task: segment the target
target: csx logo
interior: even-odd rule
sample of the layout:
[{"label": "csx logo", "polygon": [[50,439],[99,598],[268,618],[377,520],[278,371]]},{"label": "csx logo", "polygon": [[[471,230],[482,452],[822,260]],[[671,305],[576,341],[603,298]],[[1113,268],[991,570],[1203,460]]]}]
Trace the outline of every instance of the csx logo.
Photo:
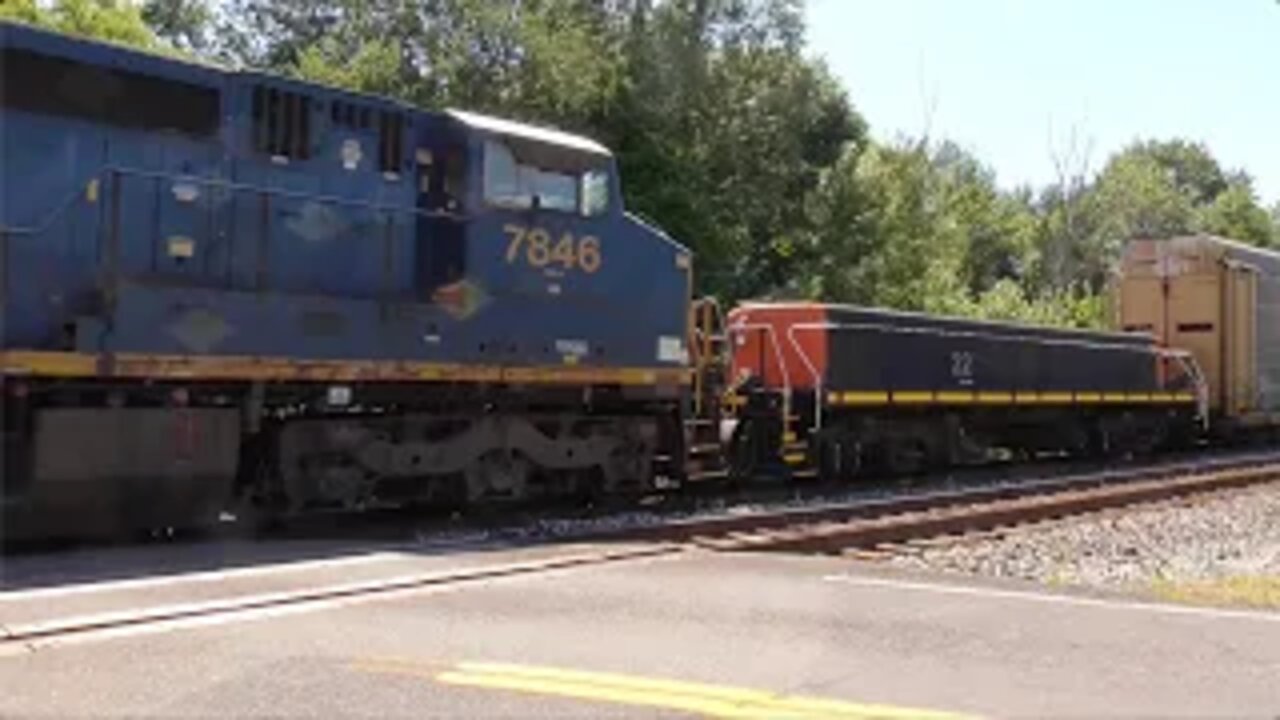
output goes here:
[{"label": "csx logo", "polygon": [[567,270],[578,269],[589,274],[598,271],[602,262],[600,240],[594,236],[586,235],[576,238],[568,231],[554,241],[548,230],[540,228],[529,228],[513,224],[505,224],[503,230],[509,237],[505,258],[510,265],[523,261],[534,268],[543,268],[556,264]]}]

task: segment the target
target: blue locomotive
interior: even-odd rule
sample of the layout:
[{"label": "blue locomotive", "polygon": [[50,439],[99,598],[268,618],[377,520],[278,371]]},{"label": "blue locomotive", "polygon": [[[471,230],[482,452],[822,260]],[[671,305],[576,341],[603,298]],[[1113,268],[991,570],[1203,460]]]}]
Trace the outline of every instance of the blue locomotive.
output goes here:
[{"label": "blue locomotive", "polygon": [[471,501],[646,487],[662,457],[677,457],[690,378],[686,343],[692,260],[689,250],[623,209],[616,163],[608,148],[583,137],[461,111],[426,111],[388,100],[257,73],[228,71],[6,23],[0,25],[0,138],[3,144],[0,215],[5,507],[10,526],[103,523],[114,529],[202,522],[238,496],[256,507],[290,511],[443,497]]}]

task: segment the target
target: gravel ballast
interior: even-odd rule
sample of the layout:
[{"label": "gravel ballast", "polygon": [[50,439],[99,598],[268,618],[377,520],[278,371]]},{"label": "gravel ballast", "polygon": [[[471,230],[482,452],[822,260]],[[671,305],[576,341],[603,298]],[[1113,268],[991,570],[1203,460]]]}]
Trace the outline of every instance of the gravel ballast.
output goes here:
[{"label": "gravel ballast", "polygon": [[1251,577],[1280,578],[1280,483],[1269,484],[1223,494],[1113,511],[1097,515],[1014,529],[1004,535],[960,540],[956,543],[893,556],[888,562],[903,567],[1027,580],[1053,585],[1069,585],[1147,593],[1162,585]]}]

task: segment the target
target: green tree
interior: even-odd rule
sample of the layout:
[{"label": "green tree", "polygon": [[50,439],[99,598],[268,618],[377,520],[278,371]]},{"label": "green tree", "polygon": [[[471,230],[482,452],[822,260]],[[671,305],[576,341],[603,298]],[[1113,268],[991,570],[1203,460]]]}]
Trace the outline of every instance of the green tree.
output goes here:
[{"label": "green tree", "polygon": [[1028,189],[1004,193],[996,187],[993,174],[972,156],[950,143],[907,142],[890,145],[875,145],[862,152],[852,148],[826,173],[808,205],[814,227],[814,246],[821,249],[819,261],[812,267],[810,293],[825,299],[919,311],[1015,321],[1095,327],[1101,322],[1102,303],[1089,289],[1072,283],[1060,288],[1037,289],[1030,276],[1037,259],[1035,244],[1042,223]]},{"label": "green tree", "polygon": [[214,47],[215,17],[214,12],[204,0],[146,0],[141,7],[141,17],[155,34],[175,47],[186,52],[197,54],[207,53]]},{"label": "green tree", "polygon": [[825,67],[803,57],[800,3],[778,0],[674,0],[662,4],[636,1],[628,6],[625,19],[617,23],[626,69],[623,87],[604,124],[602,136],[617,149],[623,170],[629,207],[655,220],[697,252],[699,289],[731,299],[747,296],[802,294],[809,248],[803,198],[818,184],[821,173],[839,156],[846,144],[862,144],[866,127]]},{"label": "green tree", "polygon": [[1195,206],[1204,206],[1212,203],[1219,195],[1228,190],[1229,178],[1204,143],[1194,143],[1180,138],[1166,141],[1149,141],[1137,143],[1123,152],[1122,156],[1134,155],[1148,157],[1170,174],[1174,186],[1189,197]]},{"label": "green tree", "polygon": [[1280,244],[1280,238],[1276,238],[1274,220],[1259,203],[1250,182],[1237,182],[1233,183],[1203,210],[1201,225],[1205,231],[1262,246],[1272,246]]},{"label": "green tree", "polygon": [[59,0],[46,4],[30,0],[6,0],[0,7],[0,17],[48,28],[59,32],[129,45],[146,49],[158,49],[155,36],[144,21],[138,7],[126,0]]},{"label": "green tree", "polygon": [[1112,155],[1094,181],[1082,178],[1047,189],[1040,197],[1038,210],[1041,219],[1033,256],[1029,289],[1036,293],[1064,291],[1079,282],[1096,292],[1102,289],[1122,243],[1133,237],[1163,237],[1205,231],[1228,235],[1245,241],[1266,244],[1273,235],[1252,191],[1251,181],[1243,171],[1226,172],[1204,144],[1175,140],[1137,142]]},{"label": "green tree", "polygon": [[35,0],[6,0],[6,2],[0,5],[0,18],[35,25],[52,25],[46,18],[46,12],[36,4]]},{"label": "green tree", "polygon": [[622,74],[617,32],[593,22],[601,19],[595,4],[576,0],[548,0],[520,3],[496,3],[485,0],[436,0],[428,4],[403,0],[235,0],[230,6],[227,34],[241,62],[363,91],[391,95],[428,108],[451,105],[587,130],[616,96]]},{"label": "green tree", "polygon": [[963,312],[969,292],[964,272],[969,248],[968,228],[957,222],[958,211],[968,199],[962,173],[957,173],[924,142],[907,141],[894,146],[874,145],[861,153],[849,152],[824,178],[810,205],[816,225],[814,244],[824,252],[815,270],[818,280],[813,290],[828,299],[911,310]]}]

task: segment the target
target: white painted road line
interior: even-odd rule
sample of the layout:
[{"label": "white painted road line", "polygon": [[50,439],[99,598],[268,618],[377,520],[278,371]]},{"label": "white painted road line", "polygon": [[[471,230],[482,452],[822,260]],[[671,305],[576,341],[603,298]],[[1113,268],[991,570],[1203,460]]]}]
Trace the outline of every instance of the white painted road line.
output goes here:
[{"label": "white painted road line", "polygon": [[[234,609],[217,614],[182,617],[138,624],[89,630],[62,636],[5,642],[0,642],[0,658],[25,655],[39,650],[61,646],[164,633],[188,629],[262,620],[340,608],[379,600],[383,601],[440,594],[459,591],[470,586],[456,585],[433,585],[389,591],[373,596],[362,596],[309,600],[287,605],[257,608]],[[484,585],[531,579],[531,575],[487,578],[472,585]]]},{"label": "white painted road line", "polygon": [[844,574],[835,574],[822,577],[824,581],[865,587],[1023,601],[1114,610],[1148,612],[1152,613],[1218,619],[1230,619],[1280,623],[1280,612],[1236,610],[1134,601],[1112,600],[974,586],[969,586],[867,577]]},{"label": "white painted road line", "polygon": [[363,550],[361,554],[332,558],[281,562],[243,567],[191,572],[117,580],[95,581],[22,590],[0,590],[0,603],[41,599],[91,593],[158,587],[177,584],[218,582],[238,578],[365,564],[402,559],[413,555],[402,552]]},{"label": "white painted road line", "polygon": [[593,552],[569,554],[540,559],[440,571],[347,584],[234,597],[211,601],[151,607],[109,613],[58,618],[47,621],[3,626],[4,635],[0,639],[0,656],[20,655],[40,648],[76,642],[166,631],[175,629],[266,618],[436,592],[441,588],[471,587],[509,578],[532,577],[551,577],[617,562],[650,562],[675,556],[680,548],[673,546],[646,546]]}]

